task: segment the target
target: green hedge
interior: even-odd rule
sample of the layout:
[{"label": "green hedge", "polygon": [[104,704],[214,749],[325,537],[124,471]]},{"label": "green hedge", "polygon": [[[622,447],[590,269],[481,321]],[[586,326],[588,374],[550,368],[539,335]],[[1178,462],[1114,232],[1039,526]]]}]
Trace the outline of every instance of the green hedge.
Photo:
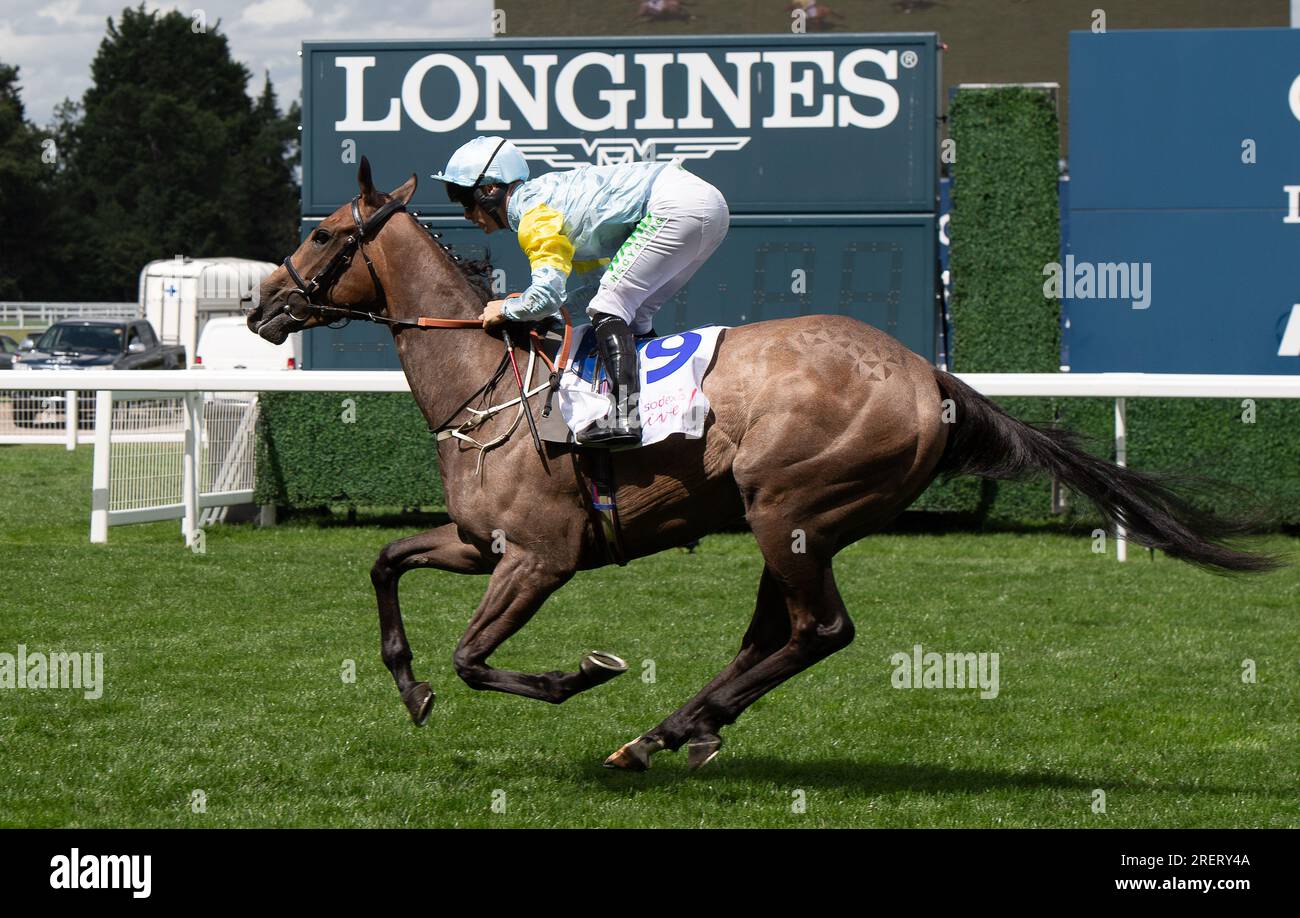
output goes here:
[{"label": "green hedge", "polygon": [[424,418],[408,393],[280,393],[261,394],[257,461],[257,482],[255,498],[258,503],[295,507],[315,507],[339,502],[351,505],[435,508],[443,507],[443,494],[437,468],[435,445]]},{"label": "green hedge", "polygon": [[962,91],[955,96],[950,115],[956,157],[953,166],[950,265],[953,285],[951,302],[953,367],[956,372],[1056,372],[1059,368],[1059,303],[1044,296],[1042,266],[1059,260],[1060,228],[1058,193],[1058,127],[1053,100],[1046,92],[1016,88]]},{"label": "green hedge", "polygon": [[[1245,421],[1246,412],[1241,399],[1128,399],[1127,404],[1128,437],[1126,458],[1131,466],[1154,473],[1196,476],[1236,487],[1198,494],[1197,503],[1229,517],[1263,515],[1266,527],[1300,524],[1300,442],[1294,433],[1300,429],[1300,404],[1293,400],[1256,400],[1253,423]],[[1113,399],[1016,399],[1019,416],[1038,421],[1058,408],[1060,423],[1087,436],[1095,453],[1113,459]],[[986,509],[985,518],[999,524],[1043,522],[1051,517],[1049,486],[1036,490],[1027,485],[998,483],[996,497]],[[1091,521],[1096,517],[1076,498],[1070,510]]]},{"label": "green hedge", "polygon": [[[950,135],[957,153],[953,164],[950,265],[953,282],[950,310],[952,319],[951,366],[955,372],[1053,372],[1059,369],[1059,303],[1044,296],[1042,266],[1059,259],[1060,229],[1057,188],[1059,137],[1054,103],[1046,92],[1012,87],[958,92],[950,109]],[[959,479],[931,486],[914,508],[958,512],[978,518],[1026,518],[1050,514],[1050,483],[1040,481],[1004,483]],[[1004,399],[1001,404],[1020,418],[1050,421],[1055,413],[1049,399]]]}]

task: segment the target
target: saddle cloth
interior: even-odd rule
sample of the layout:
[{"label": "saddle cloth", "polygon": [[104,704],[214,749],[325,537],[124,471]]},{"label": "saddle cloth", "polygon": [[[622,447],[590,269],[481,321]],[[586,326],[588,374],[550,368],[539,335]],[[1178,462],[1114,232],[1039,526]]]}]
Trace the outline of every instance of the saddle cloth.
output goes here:
[{"label": "saddle cloth", "polygon": [[[640,413],[643,447],[679,433],[689,438],[701,438],[710,407],[701,385],[714,356],[724,326],[708,326],[681,333],[637,342],[641,382]],[[544,421],[539,418],[539,431],[543,439],[555,442],[573,442],[573,434],[607,414],[610,408],[609,383],[602,368],[598,368],[597,351],[590,324],[573,329],[572,356],[559,384],[555,398],[557,409]]]}]

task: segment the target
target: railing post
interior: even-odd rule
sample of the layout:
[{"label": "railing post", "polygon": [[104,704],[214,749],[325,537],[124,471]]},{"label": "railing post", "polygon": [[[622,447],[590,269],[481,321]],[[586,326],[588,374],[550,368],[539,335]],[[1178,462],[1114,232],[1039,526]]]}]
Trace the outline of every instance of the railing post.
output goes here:
[{"label": "railing post", "polygon": [[184,396],[185,416],[182,492],[183,511],[182,522],[182,532],[186,546],[192,545],[198,523],[198,499],[202,434],[202,414],[203,392],[186,392]]},{"label": "railing post", "polygon": [[[1116,464],[1122,467],[1126,467],[1126,401],[1124,397],[1115,398],[1114,412]],[[1122,524],[1117,523],[1115,533],[1117,561],[1124,562],[1127,558],[1127,549],[1126,530]]]},{"label": "railing post", "polygon": [[113,392],[109,390],[97,390],[94,441],[91,526],[90,539],[92,543],[106,543],[108,532],[109,490],[112,409],[113,405]]},{"label": "railing post", "polygon": [[74,451],[77,444],[77,435],[79,426],[78,407],[78,392],[74,390],[65,390],[65,446],[67,451]]}]

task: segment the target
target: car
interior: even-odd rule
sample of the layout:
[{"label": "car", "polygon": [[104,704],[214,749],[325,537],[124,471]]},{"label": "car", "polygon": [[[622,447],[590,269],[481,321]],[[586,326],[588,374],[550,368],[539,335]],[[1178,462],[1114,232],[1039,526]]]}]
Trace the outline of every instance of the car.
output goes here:
[{"label": "car", "polygon": [[[57,322],[32,341],[31,348],[25,340],[18,354],[12,358],[14,371],[33,372],[55,370],[111,369],[115,370],[184,369],[186,364],[185,350],[182,346],[161,344],[150,323],[143,319],[114,319],[96,320],[74,319]],[[14,423],[20,428],[64,424],[64,392],[30,392],[16,394],[13,405]],[[94,391],[81,391],[78,403],[79,427],[88,427],[94,424]]]},{"label": "car", "polygon": [[183,346],[161,344],[149,321],[142,319],[108,319],[98,320],[76,319],[57,322],[35,339],[31,350],[23,350],[14,368],[32,370],[69,369],[183,369],[187,363]]},{"label": "car", "polygon": [[0,335],[0,370],[12,369],[13,365],[13,355],[17,353],[19,349],[19,345],[13,338],[6,335]]}]

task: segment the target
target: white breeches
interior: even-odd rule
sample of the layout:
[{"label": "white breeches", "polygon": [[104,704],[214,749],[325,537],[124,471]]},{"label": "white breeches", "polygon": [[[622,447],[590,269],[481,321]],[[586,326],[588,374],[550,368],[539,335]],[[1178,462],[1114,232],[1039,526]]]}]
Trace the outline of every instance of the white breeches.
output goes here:
[{"label": "white breeches", "polygon": [[586,311],[591,318],[602,312],[622,317],[637,335],[649,331],[657,310],[682,288],[717,248],[728,231],[730,218],[726,199],[715,187],[676,164],[669,165],[654,179],[645,217],[612,258]]}]

